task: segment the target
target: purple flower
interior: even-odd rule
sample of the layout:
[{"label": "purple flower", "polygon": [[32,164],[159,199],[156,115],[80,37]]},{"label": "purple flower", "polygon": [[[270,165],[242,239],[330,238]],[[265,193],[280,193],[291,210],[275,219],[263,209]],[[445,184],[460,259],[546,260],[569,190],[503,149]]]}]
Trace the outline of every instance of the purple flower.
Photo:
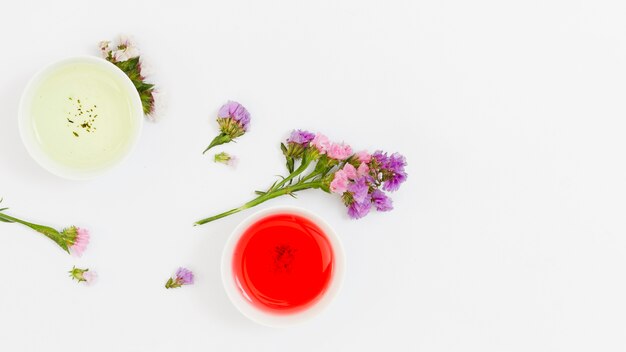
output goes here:
[{"label": "purple flower", "polygon": [[356,202],[356,201],[352,203],[348,206],[348,213],[351,218],[356,219],[362,218],[368,214],[371,208],[371,200],[366,198],[364,202]]},{"label": "purple flower", "polygon": [[194,273],[189,270],[185,268],[181,267],[176,271],[174,278],[169,278],[165,286],[167,288],[177,288],[183,285],[188,285],[194,283]]},{"label": "purple flower", "polygon": [[400,172],[393,173],[383,185],[383,189],[386,191],[391,191],[389,192],[397,191],[402,183],[406,181],[407,177],[407,173],[403,171],[398,171]]},{"label": "purple flower", "polygon": [[371,196],[371,200],[378,212],[379,211],[383,211],[381,212],[389,211],[393,209],[392,201],[384,192],[377,189],[372,192]]},{"label": "purple flower", "polygon": [[348,186],[347,190],[351,193],[353,198],[355,202],[360,203],[364,203],[368,195],[369,190],[369,186],[367,182],[365,177],[361,177],[356,180]]},{"label": "purple flower", "polygon": [[315,134],[307,131],[301,130],[293,130],[290,136],[287,140],[288,143],[294,143],[306,146],[315,138]]},{"label": "purple flower", "polygon": [[240,104],[233,101],[229,101],[221,107],[219,111],[217,120],[221,133],[216,137],[212,141],[209,145],[203,152],[203,154],[213,147],[227,143],[228,143],[241,136],[247,132],[250,121],[250,113]]},{"label": "purple flower", "polygon": [[221,107],[218,113],[218,118],[231,118],[240,124],[244,131],[247,131],[248,126],[250,122],[250,115],[246,108],[238,102],[233,101],[229,101]]},{"label": "purple flower", "polygon": [[374,161],[379,164],[381,168],[386,168],[386,166],[388,162],[388,158],[387,154],[379,150],[375,152],[371,155],[371,156]]},{"label": "purple flower", "polygon": [[398,153],[393,153],[388,159],[387,163],[386,168],[393,172],[399,173],[404,171],[404,167],[407,165],[406,160],[404,156]]}]

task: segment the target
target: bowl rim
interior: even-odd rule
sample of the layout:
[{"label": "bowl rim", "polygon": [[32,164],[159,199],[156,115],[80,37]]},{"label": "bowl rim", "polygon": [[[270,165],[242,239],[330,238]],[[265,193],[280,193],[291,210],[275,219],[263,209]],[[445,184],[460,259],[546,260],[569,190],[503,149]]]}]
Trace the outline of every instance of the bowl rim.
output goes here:
[{"label": "bowl rim", "polygon": [[[33,160],[44,169],[57,176],[69,180],[89,180],[106,173],[125,162],[137,145],[140,137],[144,121],[143,108],[139,94],[129,77],[120,69],[112,63],[99,57],[86,55],[68,57],[51,62],[39,69],[30,79],[23,90],[19,101],[18,120],[18,128],[23,145]],[[31,127],[30,105],[38,84],[50,73],[62,66],[77,62],[92,63],[98,65],[117,77],[121,78],[121,83],[129,93],[132,104],[131,118],[136,119],[137,126],[131,137],[129,145],[120,157],[110,164],[96,170],[85,171],[74,169],[57,162],[48,156],[34,138],[34,133]]]},{"label": "bowl rim", "polygon": [[[259,324],[271,327],[286,327],[304,322],[318,315],[332,302],[339,292],[345,276],[346,264],[343,246],[335,231],[324,219],[312,212],[295,206],[275,206],[260,210],[250,215],[238,224],[231,233],[222,252],[221,267],[221,273],[223,285],[229,299],[242,314],[251,320]],[[313,222],[322,229],[330,242],[333,252],[333,275],[326,291],[318,301],[306,309],[295,313],[282,315],[265,312],[255,307],[243,297],[235,282],[232,263],[235,247],[247,228],[260,219],[270,215],[289,213],[304,217]]]}]

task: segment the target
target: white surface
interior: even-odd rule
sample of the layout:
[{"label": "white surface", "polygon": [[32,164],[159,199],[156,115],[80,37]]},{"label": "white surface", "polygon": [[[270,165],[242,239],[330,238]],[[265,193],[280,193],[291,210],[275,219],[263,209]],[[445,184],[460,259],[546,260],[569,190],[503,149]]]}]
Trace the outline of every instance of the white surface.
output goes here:
[{"label": "white surface", "polygon": [[[345,254],[341,241],[336,232],[326,221],[317,215],[301,207],[285,206],[279,206],[258,210],[246,218],[235,228],[225,244],[221,260],[221,273],[225,291],[231,301],[241,313],[253,321],[266,326],[279,328],[295,326],[314,318],[327,309],[339,293],[345,277]],[[317,225],[326,236],[332,249],[333,255],[332,274],[330,284],[322,296],[314,305],[303,311],[291,314],[273,314],[259,309],[252,304],[249,298],[242,295],[241,283],[235,277],[233,266],[235,251],[237,245],[248,228],[261,219],[274,214],[285,214],[285,213],[303,216]]]},{"label": "white surface", "polygon": [[[626,103],[626,6],[623,1],[321,1],[311,2],[213,1],[195,5],[185,2],[80,1],[11,2],[0,11],[1,62],[0,69],[0,182],[2,195],[13,213],[60,227],[73,223],[91,228],[94,240],[80,261],[65,255],[46,239],[16,225],[0,224],[0,351],[344,351],[348,350],[491,351],[616,351],[625,349],[626,311],[626,229],[623,218],[626,207],[625,125]],[[228,300],[219,279],[220,254],[230,231],[246,214],[239,214],[202,227],[191,227],[192,221],[246,201],[255,189],[269,185],[284,166],[278,144],[294,126],[324,132],[334,139],[344,139],[357,148],[382,148],[407,154],[409,182],[394,197],[396,211],[350,222],[339,200],[316,191],[272,201],[264,206],[296,204],[322,215],[340,234],[346,250],[347,276],[340,296],[324,313],[302,326],[281,330],[262,327],[244,318]],[[134,34],[146,57],[153,62],[156,82],[169,93],[169,113],[161,123],[145,125],[141,142],[126,164],[105,177],[85,183],[68,182],[48,174],[30,160],[19,139],[16,120],[19,95],[32,74],[48,62],[68,55],[97,54],[97,42],[122,32]],[[252,132],[224,148],[242,159],[237,172],[213,163],[200,153],[217,131],[213,119],[220,105],[230,98],[244,103],[253,114]],[[181,264],[197,273],[197,285],[176,290],[162,289],[166,279]],[[101,279],[95,287],[80,287],[65,274],[73,264],[97,269]]]}]

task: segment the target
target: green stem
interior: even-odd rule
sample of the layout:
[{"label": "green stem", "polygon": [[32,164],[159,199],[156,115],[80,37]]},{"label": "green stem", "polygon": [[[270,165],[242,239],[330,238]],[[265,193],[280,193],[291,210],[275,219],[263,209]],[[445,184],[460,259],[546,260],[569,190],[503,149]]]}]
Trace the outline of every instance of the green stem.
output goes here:
[{"label": "green stem", "polygon": [[204,155],[207,151],[215,146],[227,143],[231,141],[232,140],[229,135],[225,134],[226,133],[221,133],[213,139],[209,146],[203,151]]},{"label": "green stem", "polygon": [[287,177],[282,180],[282,181],[275,185],[269,190],[268,189],[268,193],[270,193],[274,190],[278,190],[294,178],[299,175],[307,169],[311,162],[311,161],[305,160],[304,158],[300,166],[293,172]]},{"label": "green stem", "polygon": [[67,244],[64,240],[61,235],[57,230],[47,226],[35,224],[7,215],[3,213],[0,213],[0,221],[4,222],[13,223],[18,223],[26,226],[44,235],[56,243],[64,250],[69,253],[68,249]]},{"label": "green stem", "polygon": [[264,194],[248,202],[241,206],[208,218],[197,221],[193,226],[201,225],[228,216],[253,207],[262,203],[268,200],[302,190],[314,188],[320,188],[322,185],[321,181],[315,181],[317,182],[300,183],[290,186],[274,190]]}]

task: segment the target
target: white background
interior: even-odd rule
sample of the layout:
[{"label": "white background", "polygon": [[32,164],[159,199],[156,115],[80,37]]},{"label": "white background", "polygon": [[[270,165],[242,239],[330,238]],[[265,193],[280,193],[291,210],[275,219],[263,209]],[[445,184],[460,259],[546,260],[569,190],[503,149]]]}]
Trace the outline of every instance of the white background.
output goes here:
[{"label": "white background", "polygon": [[[91,229],[93,240],[83,259],[70,258],[43,237],[17,225],[0,223],[0,351],[7,351],[490,351],[623,351],[626,347],[626,230],[625,103],[626,89],[626,8],[623,1],[574,0],[476,1],[206,1],[193,4],[188,1],[54,1],[4,3],[0,12],[0,193],[12,214],[58,227],[74,224]],[[301,326],[281,330],[258,326],[239,314],[225,296],[219,276],[220,255],[228,234],[251,211],[194,229],[191,222],[249,200],[252,190],[268,186],[284,168],[278,144],[293,127],[311,129],[361,148],[399,151],[407,155],[409,180],[394,196],[396,210],[351,222],[338,198],[317,191],[303,192],[297,200],[283,197],[262,206],[297,204],[321,215],[338,231],[345,246],[348,270],[343,291],[323,314]],[[146,125],[139,145],[127,162],[106,176],[90,182],[68,182],[48,174],[29,158],[19,139],[16,120],[19,97],[29,77],[43,65],[66,56],[97,53],[97,43],[121,33],[132,34],[155,71],[154,80],[168,95],[168,111],[160,123]],[[220,105],[230,98],[240,101],[252,112],[252,130],[238,142],[219,149],[240,156],[241,163],[235,172],[200,153],[217,131],[214,118]],[[179,265],[196,271],[197,285],[166,291],[162,285]],[[94,287],[79,286],[66,276],[72,265],[89,267],[101,274]]]}]

